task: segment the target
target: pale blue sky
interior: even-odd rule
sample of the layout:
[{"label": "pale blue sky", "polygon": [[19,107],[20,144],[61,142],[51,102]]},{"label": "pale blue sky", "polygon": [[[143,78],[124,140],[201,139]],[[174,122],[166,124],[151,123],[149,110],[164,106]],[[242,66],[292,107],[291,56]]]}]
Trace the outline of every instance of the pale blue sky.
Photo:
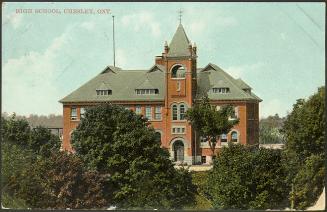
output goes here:
[{"label": "pale blue sky", "polygon": [[[182,23],[190,40],[198,45],[198,67],[203,67],[210,62],[216,64],[234,77],[240,77],[250,85],[254,91],[263,101],[260,105],[260,118],[278,113],[284,117],[298,98],[305,98],[314,93],[318,87],[325,84],[325,67],[324,63],[325,53],[325,7],[323,3],[159,3],[118,3],[5,3],[3,7],[2,28],[2,112],[15,112],[23,115],[34,114],[62,114],[62,106],[58,101],[102,71],[106,66],[113,64],[112,43],[112,19],[111,15],[115,14],[116,48],[116,65],[124,69],[146,69],[154,65],[154,57],[162,53],[164,41],[170,42],[178,24],[178,10],[183,9]],[[112,14],[89,14],[80,15],[63,14],[63,10],[68,8],[96,9],[111,9]],[[36,8],[61,9],[62,14],[17,14],[15,9],[34,9]]]}]

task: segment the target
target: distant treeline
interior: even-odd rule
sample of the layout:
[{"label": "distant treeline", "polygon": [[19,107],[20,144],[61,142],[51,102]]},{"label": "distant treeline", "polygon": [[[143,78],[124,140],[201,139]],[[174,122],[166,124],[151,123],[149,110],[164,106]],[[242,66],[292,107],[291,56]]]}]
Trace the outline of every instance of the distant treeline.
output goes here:
[{"label": "distant treeline", "polygon": [[[62,115],[57,115],[51,114],[47,116],[43,115],[39,115],[33,114],[29,115],[28,117],[19,115],[15,114],[16,119],[26,119],[28,122],[30,126],[34,127],[39,126],[43,126],[49,128],[62,128],[63,126],[63,119]],[[5,119],[9,118],[11,115],[5,112],[1,114]]]},{"label": "distant treeline", "polygon": [[259,126],[259,143],[262,144],[278,144],[285,143],[285,140],[282,131],[284,123],[286,119],[286,117],[281,117],[280,118],[278,114],[273,115],[275,116],[269,116],[265,118],[260,119]]}]

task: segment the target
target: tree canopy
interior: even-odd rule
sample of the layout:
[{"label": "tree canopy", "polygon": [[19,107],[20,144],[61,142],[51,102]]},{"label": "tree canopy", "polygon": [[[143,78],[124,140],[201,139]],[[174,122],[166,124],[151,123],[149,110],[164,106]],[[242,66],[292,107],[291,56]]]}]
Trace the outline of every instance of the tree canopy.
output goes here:
[{"label": "tree canopy", "polygon": [[213,155],[214,155],[215,147],[218,140],[221,134],[227,134],[231,129],[235,125],[239,122],[239,119],[229,119],[234,116],[234,109],[232,106],[228,105],[221,107],[220,110],[216,110],[216,107],[210,104],[209,99],[206,95],[200,102],[196,104],[191,108],[187,110],[186,117],[191,123],[191,124],[195,129],[199,135],[203,137],[208,141]]},{"label": "tree canopy", "polygon": [[229,144],[228,148],[224,146],[214,162],[214,166],[208,177],[208,187],[209,195],[213,205],[217,209],[276,209],[285,198],[287,194],[286,186],[284,181],[286,173],[281,164],[281,154],[280,150],[260,149],[255,149],[239,144]]},{"label": "tree canopy", "polygon": [[157,138],[154,129],[148,126],[150,125],[145,118],[121,107],[108,104],[103,104],[86,110],[85,116],[72,135],[72,143],[77,155],[81,158],[90,170],[95,170],[109,175],[109,181],[113,199],[113,203],[120,208],[180,208],[185,205],[193,203],[194,193],[194,188],[191,181],[191,176],[187,171],[179,170],[175,170],[172,163],[169,158],[169,154],[167,150],[160,147],[161,143]]},{"label": "tree canopy", "polygon": [[293,203],[295,208],[300,209],[304,209],[314,203],[314,202],[323,190],[325,170],[323,161],[325,160],[325,129],[326,125],[325,121],[326,117],[325,112],[325,87],[320,87],[317,92],[307,99],[298,99],[296,103],[293,106],[293,110],[286,118],[283,130],[286,140],[283,163],[288,172],[287,181],[289,185],[293,185],[293,191],[291,191],[289,198]]}]

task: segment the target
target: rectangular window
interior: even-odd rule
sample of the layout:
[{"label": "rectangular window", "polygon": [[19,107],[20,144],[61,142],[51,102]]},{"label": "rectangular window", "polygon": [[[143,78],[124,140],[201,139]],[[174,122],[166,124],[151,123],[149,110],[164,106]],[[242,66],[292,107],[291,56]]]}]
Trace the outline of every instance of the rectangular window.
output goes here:
[{"label": "rectangular window", "polygon": [[227,142],[227,135],[226,134],[222,134],[221,137],[221,142]]},{"label": "rectangular window", "polygon": [[207,142],[206,138],[201,136],[199,137],[201,138],[199,138],[202,143],[203,143]]},{"label": "rectangular window", "polygon": [[227,87],[218,88],[214,87],[216,88],[212,88],[212,92],[215,93],[229,93],[230,91],[231,90]]},{"label": "rectangular window", "polygon": [[186,127],[181,126],[183,127],[172,127],[172,134],[185,134],[186,129],[184,128]]},{"label": "rectangular window", "polygon": [[71,120],[77,120],[77,108],[76,107],[72,107],[71,110],[71,115],[70,113],[71,117]]},{"label": "rectangular window", "polygon": [[157,120],[161,120],[162,116],[161,118],[161,106],[156,106],[155,109],[155,119]]},{"label": "rectangular window", "polygon": [[141,106],[137,105],[139,106],[136,106],[135,113],[139,115],[142,114],[142,110]]},{"label": "rectangular window", "polygon": [[172,110],[172,116],[173,120],[177,120],[177,114],[178,112],[177,105],[173,105]]},{"label": "rectangular window", "polygon": [[135,89],[135,93],[138,95],[152,95],[159,94],[159,90],[157,89]]},{"label": "rectangular window", "polygon": [[148,120],[152,120],[152,110],[151,106],[146,106],[146,111],[145,112],[146,114],[145,115]]},{"label": "rectangular window", "polygon": [[84,118],[85,110],[85,108],[81,107],[80,110],[80,117],[83,118]]},{"label": "rectangular window", "polygon": [[206,156],[201,156],[201,163],[204,164],[206,163]]}]

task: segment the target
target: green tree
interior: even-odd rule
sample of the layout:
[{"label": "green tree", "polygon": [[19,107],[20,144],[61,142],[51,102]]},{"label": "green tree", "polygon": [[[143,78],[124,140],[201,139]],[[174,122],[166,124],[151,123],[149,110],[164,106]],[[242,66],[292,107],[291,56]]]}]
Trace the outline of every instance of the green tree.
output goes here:
[{"label": "green tree", "polygon": [[194,187],[191,182],[191,177],[189,173],[181,171],[175,170],[172,163],[169,159],[169,155],[168,151],[160,147],[161,143],[156,137],[154,129],[150,127],[146,119],[132,112],[121,107],[108,104],[104,104],[87,110],[84,118],[74,132],[72,136],[72,143],[77,155],[81,157],[89,169],[98,171],[110,175],[109,181],[114,203],[117,207],[124,208],[181,208],[185,205],[193,203],[194,195]]},{"label": "green tree", "polygon": [[109,191],[108,193],[107,177],[98,173],[97,171],[86,171],[83,166],[83,163],[77,156],[68,154],[60,152],[62,153],[55,153],[50,155],[48,159],[40,158],[30,167],[26,168],[19,173],[11,177],[8,185],[8,189],[15,198],[23,199],[29,207],[34,208],[64,209],[68,208],[75,209],[102,208],[108,207],[110,200]]},{"label": "green tree", "polygon": [[1,166],[1,186],[3,193],[7,192],[7,187],[9,180],[12,176],[17,175],[21,172],[21,170],[29,168],[33,163],[34,159],[33,152],[31,151],[26,150],[19,146],[14,144],[8,143],[2,143],[1,146],[1,155],[2,159]]},{"label": "green tree", "polygon": [[221,134],[227,134],[231,129],[235,125],[239,123],[239,119],[228,119],[234,115],[234,111],[233,107],[228,105],[223,107],[217,111],[215,107],[211,105],[207,96],[202,99],[200,103],[194,105],[194,107],[189,109],[186,114],[186,117],[191,123],[200,136],[204,137],[209,143],[210,148],[212,152],[212,157],[215,153],[216,144],[219,139]]},{"label": "green tree", "polygon": [[30,131],[31,131],[30,127],[28,123],[25,119],[16,119],[16,115],[14,114],[7,120],[2,117],[1,120],[2,142],[8,142],[25,147],[27,148],[30,137]]},{"label": "green tree", "polygon": [[44,127],[40,126],[33,128],[31,131],[29,142],[29,148],[33,150],[36,154],[39,154],[43,156],[48,156],[54,151],[58,152],[60,149],[61,142],[58,136],[51,134],[50,130]]},{"label": "green tree", "polygon": [[325,168],[323,163],[325,156],[324,148],[325,146],[325,93],[325,87],[319,87],[318,92],[310,96],[307,100],[299,99],[293,106],[292,112],[287,117],[283,129],[286,140],[285,148],[283,153],[284,157],[283,163],[288,172],[287,183],[294,188],[290,192],[291,205],[299,209],[303,209],[313,204],[320,194],[323,188]]},{"label": "green tree", "polygon": [[281,163],[281,152],[277,150],[263,149],[255,149],[238,144],[236,145],[230,143],[228,147],[223,147],[221,151],[214,162],[214,166],[208,177],[208,191],[214,208],[219,209],[267,209],[269,208],[274,209],[278,208],[280,203],[285,198],[287,194],[284,189],[285,185],[285,172]]}]

